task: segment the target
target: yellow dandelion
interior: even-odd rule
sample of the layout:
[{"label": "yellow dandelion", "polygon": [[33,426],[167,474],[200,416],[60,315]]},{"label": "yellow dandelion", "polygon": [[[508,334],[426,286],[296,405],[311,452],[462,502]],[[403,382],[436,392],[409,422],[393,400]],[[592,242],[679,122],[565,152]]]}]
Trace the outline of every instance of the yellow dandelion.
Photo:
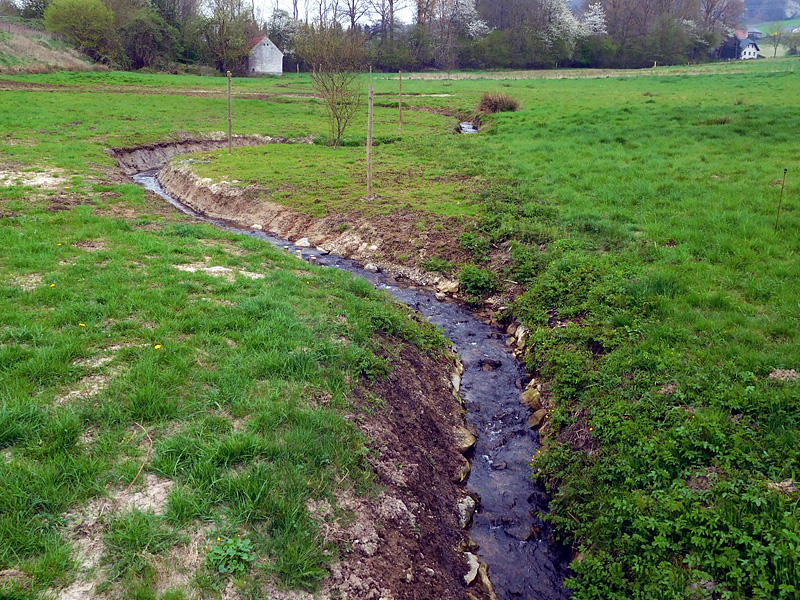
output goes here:
[{"label": "yellow dandelion", "polygon": [[160,349],[162,346],[161,344],[157,344],[153,347],[156,349]]},{"label": "yellow dandelion", "polygon": [[56,245],[61,246],[62,246],[62,243],[59,243]]},{"label": "yellow dandelion", "polygon": [[216,538],[219,540],[217,541],[221,541],[221,538],[220,537]]},{"label": "yellow dandelion", "polygon": [[85,327],[87,326],[83,323],[79,323],[79,326],[81,327]]},{"label": "yellow dandelion", "polygon": [[50,288],[54,288],[56,285],[57,284],[52,284],[51,283]]},{"label": "yellow dandelion", "polygon": [[593,429],[595,428],[591,427],[590,426],[589,431],[593,431]]}]

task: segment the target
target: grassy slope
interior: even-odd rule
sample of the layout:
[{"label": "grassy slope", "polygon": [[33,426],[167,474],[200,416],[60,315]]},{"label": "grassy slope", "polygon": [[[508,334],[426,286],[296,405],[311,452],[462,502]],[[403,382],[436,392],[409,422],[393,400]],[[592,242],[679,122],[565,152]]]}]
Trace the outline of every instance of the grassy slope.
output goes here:
[{"label": "grassy slope", "polygon": [[[376,353],[383,333],[431,347],[441,341],[430,327],[417,325],[367,284],[337,271],[314,268],[265,244],[191,222],[147,199],[140,187],[107,178],[112,165],[103,148],[162,139],[177,126],[197,132],[218,129],[222,103],[206,99],[115,94],[0,92],[1,170],[24,177],[33,172],[57,172],[63,182],[50,191],[19,185],[0,187],[0,322],[0,448],[0,569],[18,568],[32,578],[3,577],[2,590],[17,599],[69,581],[76,571],[63,513],[110,489],[120,491],[133,480],[153,438],[153,456],[146,470],[177,481],[163,516],[148,512],[107,516],[104,538],[112,578],[123,585],[111,594],[152,598],[159,563],[201,525],[207,529],[213,552],[215,536],[247,539],[260,557],[250,580],[274,576],[291,586],[312,586],[331,558],[304,506],[307,499],[329,497],[337,486],[364,485],[368,479],[359,432],[341,416],[351,388],[362,375],[377,376],[389,367]],[[236,121],[247,132],[307,133],[319,125],[307,106],[242,102]],[[195,263],[232,268],[231,280],[177,270],[176,266]],[[225,584],[209,567],[192,584],[202,590]],[[240,271],[262,274],[253,280]]]},{"label": "grassy slope", "polygon": [[12,73],[21,72],[30,73],[40,71],[44,72],[63,69],[69,69],[81,71],[97,68],[91,60],[79,53],[67,43],[46,32],[0,20],[0,73]]},{"label": "grassy slope", "polygon": [[[482,200],[483,218],[469,242],[472,248],[511,241],[513,265],[508,274],[528,287],[513,309],[532,329],[528,365],[551,386],[551,423],[545,429],[550,449],[534,466],[556,492],[552,519],[571,536],[583,559],[576,563],[576,598],[679,598],[715,592],[728,597],[793,597],[799,588],[797,498],[771,489],[768,484],[797,478],[800,470],[800,413],[797,384],[768,379],[770,371],[800,367],[797,212],[796,99],[796,60],[737,65],[738,74],[719,66],[706,75],[551,81],[410,81],[403,89],[410,92],[449,93],[451,97],[410,100],[463,109],[474,106],[480,91],[504,91],[522,100],[524,111],[494,117],[484,135],[403,141],[377,149],[396,160],[412,147],[423,164],[432,162],[498,183]],[[780,230],[773,227],[783,168],[790,172]],[[388,91],[396,83],[381,78],[377,91]],[[359,204],[353,173],[350,207]]]}]

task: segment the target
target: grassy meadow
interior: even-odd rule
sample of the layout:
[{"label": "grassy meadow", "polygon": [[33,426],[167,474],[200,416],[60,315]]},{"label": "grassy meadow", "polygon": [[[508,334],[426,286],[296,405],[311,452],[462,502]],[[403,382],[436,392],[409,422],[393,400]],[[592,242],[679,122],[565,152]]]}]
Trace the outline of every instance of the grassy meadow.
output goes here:
[{"label": "grassy meadow", "polygon": [[[502,78],[502,74],[403,79],[405,128],[397,130],[395,78],[376,74],[376,203],[364,203],[363,114],[342,147],[283,145],[206,153],[200,175],[264,187],[270,198],[315,215],[356,209],[381,215],[395,207],[461,217],[472,225],[460,243],[473,257],[460,271],[473,296],[492,291],[498,280],[515,280],[522,288],[504,319],[517,318],[531,329],[525,361],[547,390],[550,420],[542,431],[546,449],[532,467],[554,494],[551,519],[575,551],[575,599],[794,598],[800,591],[800,517],[796,483],[800,475],[800,382],[790,377],[800,366],[800,223],[797,95],[800,61],[785,59],[709,66],[697,72],[675,67],[591,78]],[[322,576],[330,557],[303,508],[305,500],[326,497],[343,473],[354,487],[369,485],[360,438],[342,416],[352,384],[363,374],[379,377],[390,365],[377,358],[375,330],[431,348],[439,339],[352,277],[311,267],[259,243],[183,220],[116,175],[105,150],[225,128],[224,79],[114,73],[55,74],[8,78],[28,91],[0,91],[0,171],[15,184],[0,187],[1,338],[0,343],[0,478],[0,566],[30,573],[27,595],[69,582],[75,567],[65,531],[65,511],[130,482],[147,456],[146,473],[175,482],[163,513],[113,514],[105,532],[106,558],[131,597],[155,597],[158,556],[182,545],[199,523],[247,557],[240,534],[258,556],[249,572],[271,575],[291,586],[308,586]],[[236,82],[235,132],[294,137],[326,132],[307,76]],[[521,111],[483,117],[480,135],[450,135],[459,117],[469,117],[483,91],[507,93],[520,101]],[[780,225],[774,222],[785,167],[788,171]],[[197,589],[213,589],[212,560]],[[228,267],[226,278],[212,277],[203,266]],[[265,498],[262,484],[276,486],[282,493]],[[47,188],[32,185],[35,175],[47,178]]]},{"label": "grassy meadow", "polygon": [[[30,598],[93,576],[110,597],[151,598],[217,597],[232,572],[240,592],[258,595],[264,583],[313,589],[336,554],[306,509],[306,501],[330,499],[347,488],[362,492],[372,487],[363,439],[347,416],[352,389],[364,378],[378,378],[390,370],[393,347],[410,342],[431,351],[445,342],[430,325],[418,323],[368,284],[338,271],[313,267],[265,243],[190,221],[119,176],[104,149],[169,138],[179,124],[193,133],[218,130],[219,101],[172,96],[80,92],[1,92],[0,215],[0,402],[0,598]],[[311,133],[320,125],[312,107],[278,104],[272,117],[286,135]],[[97,519],[97,498],[112,498],[98,530],[86,534],[102,547],[92,573],[82,573],[87,547],[73,547],[76,531]],[[128,496],[137,494],[146,477],[168,492],[145,508],[125,503],[125,490],[145,467]],[[164,584],[165,574],[187,570],[182,561],[200,536],[201,567],[184,586]],[[236,117],[254,132],[263,131],[266,104],[243,101]]]}]

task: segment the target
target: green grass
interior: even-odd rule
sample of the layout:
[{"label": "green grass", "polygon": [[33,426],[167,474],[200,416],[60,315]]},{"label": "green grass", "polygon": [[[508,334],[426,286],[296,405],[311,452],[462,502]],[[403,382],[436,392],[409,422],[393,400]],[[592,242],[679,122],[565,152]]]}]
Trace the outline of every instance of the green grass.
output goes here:
[{"label": "green grass", "polygon": [[[137,186],[105,179],[111,164],[104,147],[165,138],[181,114],[195,113],[193,129],[214,128],[210,99],[108,95],[105,104],[83,92],[61,94],[3,93],[0,126],[5,139],[25,140],[2,148],[1,167],[20,173],[60,171],[63,185],[50,192],[20,185],[0,188],[0,318],[4,325],[0,334],[0,479],[0,568],[18,568],[32,577],[32,593],[67,583],[77,574],[65,513],[110,490],[120,493],[134,478],[148,450],[140,425],[155,442],[145,474],[158,474],[176,482],[163,512],[108,513],[101,521],[110,594],[128,597],[153,597],[164,558],[204,522],[229,536],[245,530],[260,558],[247,575],[256,582],[274,578],[294,587],[314,587],[333,556],[304,507],[307,499],[329,498],[341,486],[365,490],[371,485],[362,437],[344,416],[352,388],[364,377],[379,377],[391,367],[383,355],[403,339],[432,351],[445,343],[432,327],[418,322],[366,283],[338,271],[313,267],[267,244],[167,214]],[[239,118],[252,126],[283,122],[284,106],[244,102]],[[231,268],[229,279],[175,268],[190,263]],[[290,107],[296,124],[309,121],[301,104]],[[199,574],[198,587],[219,585],[219,578]],[[241,272],[264,275],[253,280]]]},{"label": "green grass", "polygon": [[[687,76],[676,68],[671,76],[552,81],[412,80],[411,89],[451,93],[452,97],[424,99],[466,110],[475,104],[481,90],[503,89],[521,102],[523,110],[487,119],[483,135],[424,138],[413,146],[420,165],[433,163],[494,183],[481,194],[480,217],[460,242],[480,266],[496,248],[508,243],[510,264],[500,275],[524,283],[526,290],[511,311],[532,329],[526,360],[530,369],[551,386],[552,420],[547,452],[534,466],[554,493],[551,520],[583,556],[572,582],[576,598],[683,598],[708,581],[728,598],[791,598],[800,587],[796,541],[800,532],[796,498],[770,489],[769,484],[800,477],[800,415],[797,384],[767,378],[774,369],[800,368],[798,229],[796,131],[797,59],[782,59],[773,73],[763,65],[712,65],[700,75]],[[475,264],[461,269],[464,287],[473,296],[490,293],[497,283]],[[227,162],[226,177],[268,186],[279,176],[265,171],[257,178]],[[773,228],[784,167],[789,169],[780,229]],[[458,210],[453,197],[442,194],[435,210]],[[377,149],[399,157],[410,140]],[[593,439],[599,451],[588,455],[574,439]],[[319,197],[321,203],[343,206],[335,191]],[[327,161],[303,175],[310,181],[330,167]],[[549,328],[553,317],[568,326]],[[674,387],[674,394],[658,393],[665,386]]]},{"label": "green grass", "polygon": [[[797,58],[617,73],[591,79],[525,79],[488,73],[469,79],[403,80],[409,94],[403,105],[447,112],[451,118],[411,109],[402,135],[394,121],[396,79],[376,74],[378,138],[394,140],[375,148],[382,212],[403,206],[472,218],[473,229],[459,239],[473,264],[428,263],[449,272],[459,269],[475,297],[510,278],[525,287],[510,311],[530,328],[527,366],[551,389],[547,450],[534,467],[554,492],[551,521],[584,558],[575,564],[575,599],[684,598],[713,585],[726,598],[793,598],[799,590],[797,497],[774,491],[768,484],[800,477],[798,384],[767,378],[774,369],[800,369],[798,261]],[[163,217],[135,186],[106,180],[111,164],[103,148],[166,139],[174,129],[203,133],[225,127],[224,80],[126,74],[28,75],[17,80],[68,85],[61,93],[3,92],[0,134],[7,140],[0,161],[15,171],[61,169],[64,191],[85,203],[57,213],[44,209],[53,198],[21,186],[1,188],[0,272],[4,282],[34,274],[42,278],[31,292],[5,282],[0,299],[1,439],[10,459],[0,463],[0,568],[20,568],[34,575],[38,589],[69,578],[73,566],[60,522],[66,509],[131,481],[144,457],[137,422],[154,434],[154,455],[147,471],[176,481],[164,515],[142,516],[135,542],[118,551],[133,566],[117,576],[152,591],[150,568],[160,560],[145,542],[157,533],[171,544],[209,519],[222,538],[246,532],[259,556],[249,577],[276,576],[293,585],[314,585],[329,557],[302,502],[331,495],[337,473],[356,486],[368,486],[361,439],[341,415],[354,380],[383,373],[390,365],[376,357],[375,330],[428,347],[437,336],[407,319],[361,281],[308,266],[250,239]],[[316,214],[362,208],[362,148],[282,145],[217,153],[202,173],[268,188],[273,199]],[[241,82],[242,89],[264,97],[235,100],[235,131],[295,137],[326,130],[314,98],[269,95],[310,89],[306,77]],[[479,136],[448,135],[457,117],[474,111],[482,92],[503,92],[521,101],[521,111],[488,117]],[[266,275],[263,279],[222,279],[177,270],[174,265],[205,262]],[[108,387],[91,399],[54,402],[91,375],[107,375]],[[783,168],[789,169],[780,229],[773,228]],[[81,359],[101,355],[113,344],[126,344],[97,369]],[[197,86],[218,91],[211,98],[164,95]],[[105,247],[91,254],[71,244],[101,239]],[[484,182],[464,194],[454,177]],[[363,115],[350,134],[353,144],[363,141]],[[110,519],[108,533],[131,527]],[[81,435],[97,431],[89,450]],[[413,172],[394,181],[384,174]],[[492,275],[488,264],[506,265]]]}]

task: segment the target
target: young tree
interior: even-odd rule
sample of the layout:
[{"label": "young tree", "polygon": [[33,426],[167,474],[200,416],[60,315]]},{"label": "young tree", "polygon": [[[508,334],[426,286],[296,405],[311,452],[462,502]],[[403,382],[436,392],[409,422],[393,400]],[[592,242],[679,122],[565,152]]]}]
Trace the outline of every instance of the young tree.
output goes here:
[{"label": "young tree", "polygon": [[309,26],[297,39],[297,50],[307,65],[312,66],[312,80],[314,89],[320,97],[325,108],[330,133],[331,145],[335,148],[339,146],[345,131],[360,107],[362,97],[358,77],[366,62],[365,37],[353,30],[345,32],[337,22],[329,25],[321,24]]},{"label": "young tree", "polygon": [[782,44],[784,34],[782,24],[779,22],[769,24],[764,31],[765,39],[769,44],[773,46],[774,51],[772,57],[776,59],[778,47]]}]

